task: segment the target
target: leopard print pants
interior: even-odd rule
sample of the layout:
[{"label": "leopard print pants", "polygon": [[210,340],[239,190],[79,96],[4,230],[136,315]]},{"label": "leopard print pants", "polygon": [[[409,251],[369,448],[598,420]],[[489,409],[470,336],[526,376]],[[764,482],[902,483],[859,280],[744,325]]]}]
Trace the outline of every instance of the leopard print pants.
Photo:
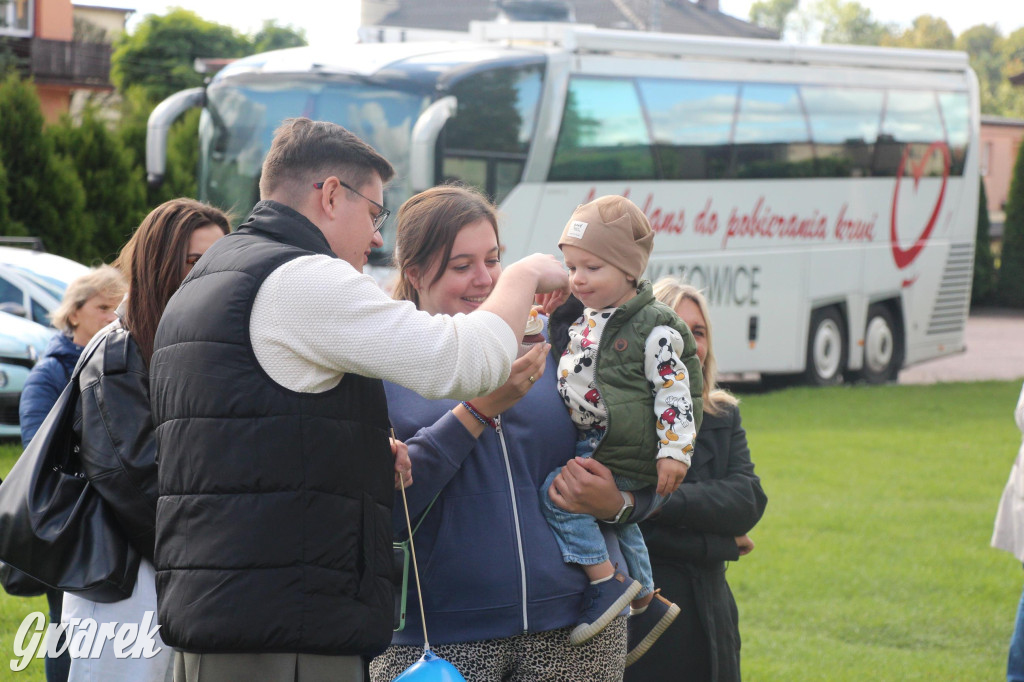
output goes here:
[{"label": "leopard print pants", "polygon": [[[570,627],[539,633],[523,634],[501,639],[433,646],[433,652],[454,665],[469,682],[622,682],[627,640],[626,616],[619,616],[605,630],[585,645],[577,647],[569,645]],[[370,663],[371,682],[390,682],[419,659],[424,649],[418,646],[392,646]]]}]

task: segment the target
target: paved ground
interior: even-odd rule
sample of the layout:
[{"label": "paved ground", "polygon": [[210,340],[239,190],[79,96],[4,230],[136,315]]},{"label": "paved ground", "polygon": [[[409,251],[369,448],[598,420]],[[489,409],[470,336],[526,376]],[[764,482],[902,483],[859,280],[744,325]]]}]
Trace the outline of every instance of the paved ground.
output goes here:
[{"label": "paved ground", "polygon": [[1024,310],[983,309],[970,314],[966,329],[966,353],[947,357],[915,365],[900,372],[898,379],[899,384],[914,384],[961,381],[1023,379],[1024,375]]}]

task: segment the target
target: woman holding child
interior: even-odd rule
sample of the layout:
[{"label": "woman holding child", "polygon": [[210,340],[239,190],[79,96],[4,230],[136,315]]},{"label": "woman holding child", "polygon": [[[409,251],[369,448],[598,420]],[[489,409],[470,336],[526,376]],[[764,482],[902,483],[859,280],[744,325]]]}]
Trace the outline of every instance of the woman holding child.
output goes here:
[{"label": "woman holding child", "polygon": [[[538,343],[516,360],[507,383],[493,393],[469,401],[427,400],[402,387],[386,383],[389,412],[398,438],[407,443],[417,482],[406,490],[413,524],[423,518],[414,535],[432,649],[473,682],[497,680],[584,682],[621,680],[626,652],[626,621],[620,616],[584,646],[571,646],[568,636],[576,622],[587,581],[582,571],[564,563],[555,539],[542,514],[537,494],[548,472],[572,459],[577,434],[556,389],[556,362],[545,343]],[[395,260],[400,276],[394,295],[434,314],[454,315],[473,311],[492,290],[502,271],[495,207],[473,189],[442,185],[407,200],[399,212]],[[390,681],[419,658],[424,648],[416,589],[410,585],[406,626],[396,633],[391,646],[370,664],[371,678],[377,682]],[[623,502],[610,477],[589,476],[592,486],[575,480],[558,488],[578,509],[602,518],[614,517]],[[396,502],[394,531],[403,538],[407,535],[400,495]],[[613,562],[624,562],[615,542],[608,543]]]}]

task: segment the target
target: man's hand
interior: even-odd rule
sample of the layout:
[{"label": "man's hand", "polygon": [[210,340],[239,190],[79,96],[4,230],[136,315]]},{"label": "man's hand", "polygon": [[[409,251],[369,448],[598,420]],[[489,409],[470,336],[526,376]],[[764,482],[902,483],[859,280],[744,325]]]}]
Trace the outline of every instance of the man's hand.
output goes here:
[{"label": "man's hand", "polygon": [[746,535],[735,537],[735,541],[739,550],[739,555],[742,556],[746,555],[753,551],[755,545],[751,538]]},{"label": "man's hand", "polygon": [[560,291],[568,292],[568,274],[561,262],[554,256],[550,254],[535,253],[514,263],[511,267],[526,267],[536,276],[536,293],[541,294]]},{"label": "man's hand", "polygon": [[675,491],[682,482],[688,471],[688,466],[682,462],[668,457],[664,457],[657,460],[656,464],[658,475],[657,493],[659,496],[666,497]]},{"label": "man's hand", "polygon": [[411,470],[411,460],[408,454],[408,447],[405,443],[391,437],[390,441],[392,451],[395,456],[395,472],[394,477],[396,490],[409,487],[413,481]]}]

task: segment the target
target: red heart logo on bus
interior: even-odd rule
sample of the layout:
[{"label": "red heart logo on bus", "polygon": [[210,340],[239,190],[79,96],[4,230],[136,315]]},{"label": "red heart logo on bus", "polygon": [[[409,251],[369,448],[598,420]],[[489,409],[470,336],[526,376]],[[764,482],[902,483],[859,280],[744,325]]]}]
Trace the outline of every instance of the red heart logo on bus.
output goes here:
[{"label": "red heart logo on bus", "polygon": [[911,169],[913,174],[914,188],[916,193],[922,175],[929,159],[934,153],[939,152],[943,157],[943,169],[942,184],[933,210],[925,226],[913,245],[907,249],[900,247],[897,231],[897,209],[900,189],[906,164],[909,158],[910,146],[906,146],[898,167],[891,211],[891,244],[894,260],[898,268],[903,269],[912,263],[923,249],[936,223],[944,199],[951,162],[951,157],[949,149],[945,142],[938,141],[930,144],[922,157]]}]

